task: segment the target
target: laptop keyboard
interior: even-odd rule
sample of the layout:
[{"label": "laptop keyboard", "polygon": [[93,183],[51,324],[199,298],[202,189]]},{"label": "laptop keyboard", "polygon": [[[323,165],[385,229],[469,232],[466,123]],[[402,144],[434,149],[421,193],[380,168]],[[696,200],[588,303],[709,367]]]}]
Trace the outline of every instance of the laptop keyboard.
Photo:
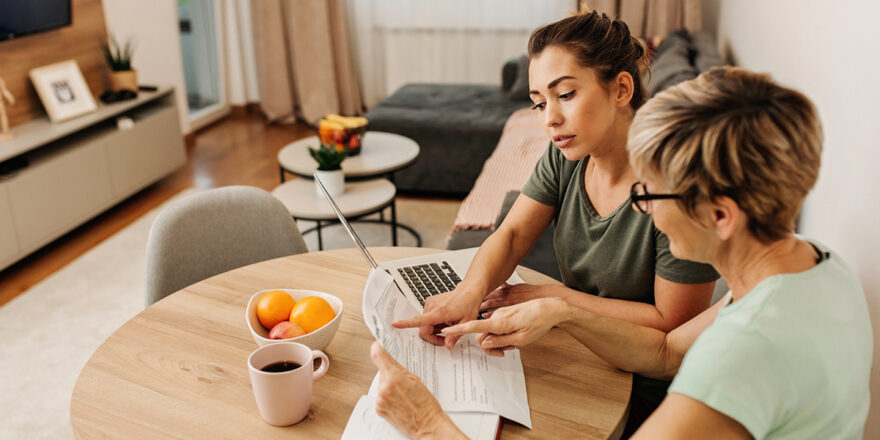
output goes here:
[{"label": "laptop keyboard", "polygon": [[418,265],[400,268],[397,269],[399,274],[407,284],[410,289],[415,295],[419,302],[423,307],[427,297],[450,291],[451,291],[460,283],[461,279],[450,266],[448,262],[444,261],[441,264],[435,263]]}]

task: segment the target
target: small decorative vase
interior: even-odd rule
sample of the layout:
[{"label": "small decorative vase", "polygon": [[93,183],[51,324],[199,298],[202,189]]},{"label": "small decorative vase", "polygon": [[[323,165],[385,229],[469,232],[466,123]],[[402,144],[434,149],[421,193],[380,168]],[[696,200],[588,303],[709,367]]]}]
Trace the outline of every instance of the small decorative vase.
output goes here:
[{"label": "small decorative vase", "polygon": [[127,71],[112,71],[110,75],[111,88],[114,92],[118,92],[122,90],[129,90],[134,92],[138,92],[137,78],[137,74],[135,70],[129,70]]},{"label": "small decorative vase", "polygon": [[[314,175],[316,179],[320,179],[324,186],[332,197],[338,196],[344,193],[345,183],[344,172],[341,170],[327,171],[316,170]],[[315,188],[317,196],[323,199],[324,195],[316,183]]]}]

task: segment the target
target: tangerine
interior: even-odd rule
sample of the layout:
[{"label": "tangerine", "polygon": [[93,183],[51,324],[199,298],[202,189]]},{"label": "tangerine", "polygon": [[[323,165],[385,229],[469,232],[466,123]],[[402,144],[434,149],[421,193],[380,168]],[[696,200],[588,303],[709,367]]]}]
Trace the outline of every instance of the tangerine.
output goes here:
[{"label": "tangerine", "polygon": [[335,318],[336,313],[330,305],[325,299],[314,296],[310,296],[301,300],[294,305],[290,313],[290,321],[298,325],[304,329],[306,333],[310,333],[322,327]]},{"label": "tangerine", "polygon": [[288,293],[278,290],[265,293],[261,298],[257,306],[257,316],[261,324],[267,329],[271,329],[280,322],[288,320],[291,312],[296,302]]}]

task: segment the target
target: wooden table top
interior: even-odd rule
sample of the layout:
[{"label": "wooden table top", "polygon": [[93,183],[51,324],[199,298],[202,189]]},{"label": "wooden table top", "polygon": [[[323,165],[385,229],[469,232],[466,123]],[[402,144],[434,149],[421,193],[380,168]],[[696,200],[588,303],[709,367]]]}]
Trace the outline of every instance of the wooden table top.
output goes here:
[{"label": "wooden table top", "polygon": [[[358,399],[366,393],[377,370],[370,361],[369,348],[374,339],[362,320],[361,299],[369,268],[356,248],[302,254],[263,262],[226,272],[188,287],[152,305],[122,326],[98,348],[79,375],[71,400],[71,425],[78,439],[110,438],[169,439],[213,438],[306,439],[339,438]],[[264,422],[258,413],[248,377],[247,358],[256,347],[245,322],[245,306],[254,291],[274,288],[308,289],[329,292],[343,299],[345,308],[338,332],[325,351],[331,360],[329,372],[315,382],[310,412],[304,421],[288,427],[274,427]],[[533,426],[532,431],[507,421],[501,430],[503,439],[536,438],[606,438],[618,434],[624,423],[631,387],[631,375],[611,367],[560,329],[554,329],[538,342],[521,350]],[[437,249],[386,247],[369,249],[379,262],[441,251]],[[529,283],[556,282],[536,272],[519,267],[518,274]]]}]

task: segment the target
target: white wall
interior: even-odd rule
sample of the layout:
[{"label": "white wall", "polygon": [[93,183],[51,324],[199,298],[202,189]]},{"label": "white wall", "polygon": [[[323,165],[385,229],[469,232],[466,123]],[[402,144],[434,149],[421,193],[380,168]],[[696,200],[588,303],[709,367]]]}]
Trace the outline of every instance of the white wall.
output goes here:
[{"label": "white wall", "polygon": [[802,217],[800,232],[817,239],[838,251],[857,272],[865,290],[873,322],[875,345],[871,386],[873,404],[869,416],[865,438],[880,438],[880,352],[876,348],[880,339],[880,272],[877,268],[880,242],[880,125],[877,118],[880,101],[880,59],[877,55],[880,29],[876,24],[880,11],[880,2],[852,0],[833,2],[825,0],[721,0],[719,15],[719,38],[722,48],[728,48],[736,63],[748,69],[770,73],[780,82],[804,92],[818,107],[825,134],[823,161],[817,186],[808,198]]},{"label": "white wall", "polygon": [[188,115],[188,108],[182,61],[181,47],[176,0],[158,0],[142,1],[120,0],[103,0],[103,4],[107,30],[121,42],[133,37],[135,48],[133,59],[133,66],[138,72],[138,80],[139,84],[171,85],[175,87],[177,104],[182,129],[185,134],[191,131]]}]

